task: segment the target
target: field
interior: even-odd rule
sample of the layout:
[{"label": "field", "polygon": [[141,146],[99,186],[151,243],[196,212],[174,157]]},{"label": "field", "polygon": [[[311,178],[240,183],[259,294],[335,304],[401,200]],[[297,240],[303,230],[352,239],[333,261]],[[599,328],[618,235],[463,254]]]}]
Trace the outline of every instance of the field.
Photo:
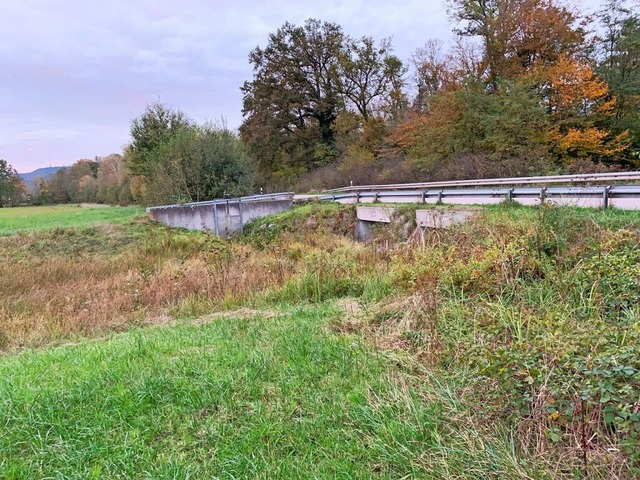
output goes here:
[{"label": "field", "polygon": [[504,206],[481,210],[475,219],[451,231],[415,232],[407,241],[393,228],[380,229],[374,242],[367,245],[353,242],[354,208],[334,205],[308,205],[250,225],[244,235],[229,241],[199,233],[167,229],[131,212],[113,220],[0,236],[0,478],[635,478],[639,474],[640,390],[640,216],[633,212]]},{"label": "field", "polygon": [[115,223],[127,220],[133,216],[143,214],[143,209],[136,207],[118,207],[96,206],[87,207],[79,206],[44,206],[41,207],[0,208],[0,236],[18,233],[45,230],[53,228],[62,228],[88,226],[100,223]]},{"label": "field", "polygon": [[247,318],[226,317],[196,325],[133,331],[104,341],[11,357],[0,366],[3,433],[1,440],[3,478],[61,477],[68,478],[352,478],[420,476],[428,467],[434,478],[448,478],[452,470],[463,467],[470,473],[494,472],[495,477],[512,477],[526,470],[507,451],[497,452],[490,436],[467,447],[465,433],[446,422],[443,414],[457,408],[447,396],[414,376],[398,371],[359,340],[326,332],[326,320],[337,314],[325,306],[287,310],[275,316],[258,312]]}]

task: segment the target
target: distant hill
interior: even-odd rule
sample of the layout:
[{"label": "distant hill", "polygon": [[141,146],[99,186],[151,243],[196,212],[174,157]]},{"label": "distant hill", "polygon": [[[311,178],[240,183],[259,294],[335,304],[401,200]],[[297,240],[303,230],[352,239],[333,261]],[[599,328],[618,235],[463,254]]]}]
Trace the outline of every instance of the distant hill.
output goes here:
[{"label": "distant hill", "polygon": [[32,190],[34,187],[34,180],[39,177],[47,179],[60,169],[65,167],[58,166],[52,167],[40,168],[28,173],[23,173],[19,174],[22,179],[26,185],[28,190]]}]

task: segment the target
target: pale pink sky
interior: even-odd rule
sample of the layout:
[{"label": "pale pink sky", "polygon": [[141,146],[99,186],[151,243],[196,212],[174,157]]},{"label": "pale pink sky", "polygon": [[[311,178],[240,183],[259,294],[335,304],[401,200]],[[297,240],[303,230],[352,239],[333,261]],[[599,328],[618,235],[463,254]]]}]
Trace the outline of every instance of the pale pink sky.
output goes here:
[{"label": "pale pink sky", "polygon": [[[409,0],[402,2],[383,0],[327,0],[320,2],[281,0],[268,2],[252,0],[108,0],[0,0],[0,155],[22,173],[47,165],[68,165],[81,158],[91,158],[121,151],[129,141],[129,121],[140,114],[148,103],[159,100],[182,110],[197,121],[225,118],[229,126],[236,128],[241,122],[241,95],[238,87],[252,76],[247,57],[250,50],[266,44],[267,36],[286,21],[299,24],[310,17],[339,23],[350,36],[370,35],[377,39],[392,37],[397,56],[405,60],[430,38],[452,39],[451,28],[442,1]],[[593,12],[601,0],[582,0],[583,12]]]}]

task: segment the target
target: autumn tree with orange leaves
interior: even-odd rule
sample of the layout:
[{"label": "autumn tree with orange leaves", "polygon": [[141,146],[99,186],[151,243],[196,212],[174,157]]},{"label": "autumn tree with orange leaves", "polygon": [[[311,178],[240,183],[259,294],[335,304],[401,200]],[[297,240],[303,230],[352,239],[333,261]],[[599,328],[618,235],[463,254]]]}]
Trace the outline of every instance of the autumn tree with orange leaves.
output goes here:
[{"label": "autumn tree with orange leaves", "polygon": [[556,0],[448,0],[450,17],[461,25],[456,31],[460,36],[480,37],[484,50],[483,60],[487,81],[494,82],[502,78],[514,78],[540,65],[554,64],[563,55],[572,55],[578,51],[584,42],[585,34],[582,28],[576,25],[577,21],[575,14],[567,7]]},{"label": "autumn tree with orange leaves", "polygon": [[543,96],[545,104],[553,122],[553,127],[550,131],[550,139],[554,150],[562,161],[567,162],[575,158],[587,157],[605,162],[613,160],[628,148],[629,140],[628,131],[613,136],[609,131],[596,126],[597,121],[603,117],[612,115],[617,100],[608,96],[609,89],[607,83],[595,76],[591,66],[566,57],[561,57],[557,63],[544,69],[542,74]]}]

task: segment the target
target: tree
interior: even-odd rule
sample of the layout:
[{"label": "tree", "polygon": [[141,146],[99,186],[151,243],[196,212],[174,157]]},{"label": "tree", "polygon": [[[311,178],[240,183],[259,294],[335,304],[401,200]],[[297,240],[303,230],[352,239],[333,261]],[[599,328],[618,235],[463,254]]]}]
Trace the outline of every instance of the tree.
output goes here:
[{"label": "tree", "polygon": [[45,178],[39,176],[34,179],[33,183],[34,187],[33,195],[32,199],[34,204],[47,204],[51,202],[50,193],[50,189],[49,182],[47,182]]},{"label": "tree", "polygon": [[13,205],[19,203],[20,197],[25,194],[26,188],[24,183],[13,166],[9,164],[6,160],[0,158],[0,207],[7,205]]},{"label": "tree", "polygon": [[262,180],[283,182],[282,180],[332,163],[338,157],[336,122],[342,113],[352,110],[358,113],[364,124],[375,115],[389,116],[406,102],[402,91],[404,68],[399,59],[393,55],[391,43],[387,39],[378,45],[369,37],[355,40],[346,35],[338,24],[310,19],[301,27],[286,23],[269,37],[268,45],[263,49],[258,47],[250,53],[249,59],[254,71],[253,80],[245,82],[241,90],[244,96],[243,107],[244,120],[240,130],[250,154],[257,162]]},{"label": "tree", "polygon": [[95,179],[97,175],[99,164],[97,160],[82,159],[75,162],[72,166],[68,168],[67,189],[67,194],[71,202],[92,202],[96,201],[96,190]]},{"label": "tree", "polygon": [[335,136],[333,125],[344,103],[340,90],[339,63],[346,37],[338,24],[310,19],[301,27],[286,23],[269,37],[267,48],[257,48],[250,53],[249,59],[254,71],[254,79],[250,82],[245,82],[241,90],[244,96],[243,107],[244,122],[241,129],[244,139],[264,172],[288,166],[299,172],[330,162],[337,153],[334,148]]},{"label": "tree", "polygon": [[414,68],[414,74],[418,92],[414,104],[414,109],[421,113],[429,113],[431,101],[441,92],[449,92],[461,89],[467,81],[475,82],[480,79],[482,75],[481,59],[474,44],[469,42],[464,42],[458,39],[451,52],[443,53],[443,45],[441,41],[430,39],[422,48],[418,48],[412,55],[412,61]]},{"label": "tree", "polygon": [[513,78],[531,70],[535,66],[553,64],[562,55],[573,55],[584,42],[584,32],[582,28],[575,28],[576,16],[556,0],[449,0],[449,13],[452,19],[460,23],[462,27],[456,31],[460,36],[479,36],[482,40],[487,78],[488,82],[495,82],[500,78]]},{"label": "tree", "polygon": [[618,156],[628,148],[628,132],[615,134],[596,125],[604,118],[610,117],[615,107],[615,99],[609,98],[609,89],[607,83],[595,75],[591,66],[562,56],[557,63],[541,71],[542,96],[553,125],[550,131],[551,138],[555,145],[555,151],[564,162],[587,157],[595,161],[614,162],[618,160]]},{"label": "tree", "polygon": [[152,166],[149,174],[145,202],[149,204],[170,203],[177,201],[202,201],[221,197],[225,194],[239,196],[250,192],[252,185],[252,174],[244,148],[241,141],[236,134],[224,126],[205,125],[182,129],[167,143],[160,150],[159,161]]},{"label": "tree", "polygon": [[389,39],[384,39],[377,48],[372,37],[364,37],[359,40],[348,39],[345,43],[344,51],[339,60],[340,86],[340,91],[344,95],[346,102],[352,104],[362,117],[364,122],[368,122],[375,113],[382,115],[386,113],[391,114],[406,106],[406,99],[402,91],[403,83],[403,76],[406,70],[399,58],[391,54],[393,49]]},{"label": "tree", "polygon": [[[451,178],[459,169],[455,163],[471,156],[481,159],[475,171],[464,171],[470,177],[486,176],[478,168],[495,175],[505,170],[500,166],[508,164],[510,174],[542,173],[548,153],[546,133],[549,127],[548,117],[536,93],[535,85],[523,80],[518,82],[505,82],[500,90],[492,94],[487,94],[483,82],[470,82],[462,89],[440,93],[434,97],[428,114],[414,114],[397,128],[393,136],[398,146],[417,168],[429,176],[444,170]],[[531,153],[540,158],[537,165],[530,164]],[[531,168],[539,171],[530,172]]]},{"label": "tree", "polygon": [[112,154],[100,159],[96,180],[97,188],[97,198],[99,202],[111,204],[130,204],[133,200],[130,182],[131,176],[124,157],[118,154]]},{"label": "tree", "polygon": [[632,145],[630,150],[636,161],[640,158],[640,85],[640,17],[624,6],[626,2],[619,0],[609,0],[599,14],[604,33],[599,42],[600,50],[596,70],[597,74],[609,84],[608,100],[615,100],[612,113],[602,124],[616,134],[629,132]]},{"label": "tree", "polygon": [[49,201],[53,203],[67,203],[71,202],[71,196],[69,192],[73,190],[70,186],[69,167],[65,167],[57,170],[47,181],[49,194]]},{"label": "tree", "polygon": [[183,128],[192,126],[193,122],[182,112],[164,104],[157,102],[147,106],[145,112],[140,116],[132,120],[130,132],[133,141],[130,146],[129,167],[134,175],[148,176],[151,167],[157,160],[155,153],[157,149],[164,145],[179,131]]}]

